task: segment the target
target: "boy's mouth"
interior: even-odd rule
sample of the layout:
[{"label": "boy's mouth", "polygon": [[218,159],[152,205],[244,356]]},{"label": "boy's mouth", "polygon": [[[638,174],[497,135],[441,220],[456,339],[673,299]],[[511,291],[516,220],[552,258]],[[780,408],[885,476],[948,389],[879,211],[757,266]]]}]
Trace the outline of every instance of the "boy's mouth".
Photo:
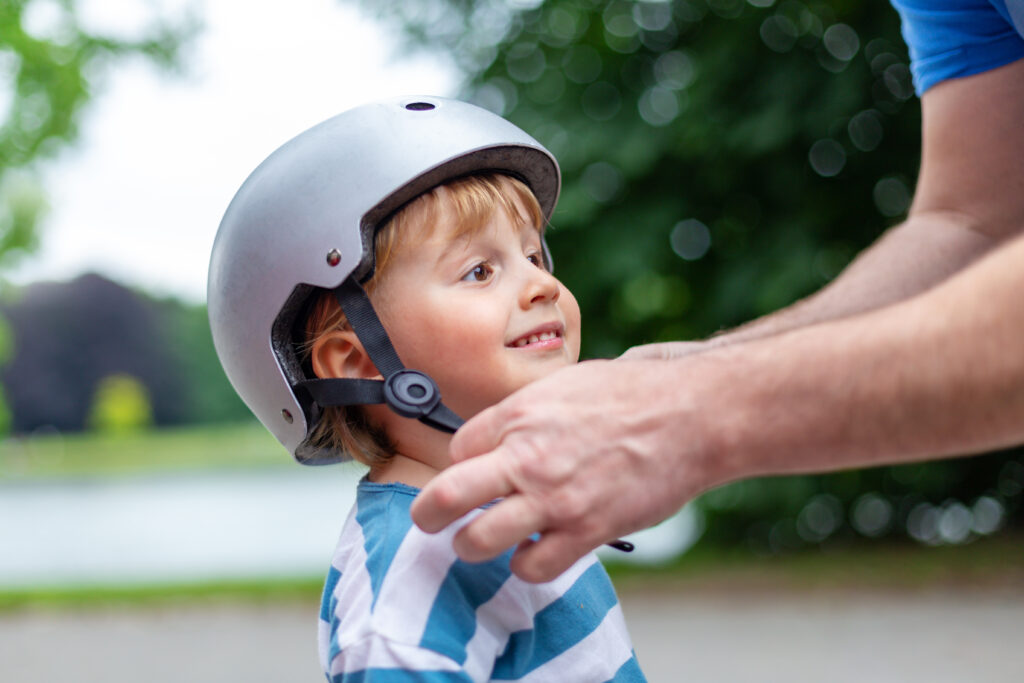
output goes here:
[{"label": "boy's mouth", "polygon": [[553,323],[541,326],[515,339],[505,346],[512,348],[520,348],[535,344],[540,344],[546,342],[550,343],[554,340],[561,340],[563,332],[562,324]]}]

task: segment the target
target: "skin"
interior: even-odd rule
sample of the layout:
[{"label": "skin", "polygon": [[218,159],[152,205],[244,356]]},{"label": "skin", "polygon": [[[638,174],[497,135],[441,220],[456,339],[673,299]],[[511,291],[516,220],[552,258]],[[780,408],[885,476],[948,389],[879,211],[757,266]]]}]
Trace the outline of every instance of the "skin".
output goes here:
[{"label": "skin", "polygon": [[977,453],[1024,442],[1024,309],[1018,300],[1024,289],[1024,114],[1024,60],[982,74],[943,82],[923,94],[923,160],[914,202],[906,221],[882,236],[825,289],[793,306],[706,341],[655,345],[632,349],[620,360],[581,363],[525,388],[467,423],[451,442],[453,466],[426,487],[413,506],[413,520],[426,531],[437,531],[483,500],[505,497],[458,534],[454,549],[467,561],[488,558],[518,544],[511,569],[524,580],[543,581],[557,576],[583,553],[612,538],[647,527],[669,516],[695,495],[726,482],[754,476],[825,471]]},{"label": "skin", "polygon": [[[464,418],[472,417],[524,386],[578,361],[580,340],[580,311],[573,295],[544,268],[539,229],[526,223],[519,225],[499,209],[476,234],[455,239],[447,229],[417,226],[427,237],[403,240],[397,247],[388,268],[370,298],[405,366],[424,371],[436,381],[446,405]],[[385,429],[397,450],[389,464],[372,469],[371,480],[401,482],[420,488],[450,464],[449,447],[451,436],[396,414],[383,406],[368,407],[372,420]],[[311,352],[314,369],[319,377],[382,378],[352,330],[338,330],[320,339]],[[452,223],[442,187],[440,224]]]}]

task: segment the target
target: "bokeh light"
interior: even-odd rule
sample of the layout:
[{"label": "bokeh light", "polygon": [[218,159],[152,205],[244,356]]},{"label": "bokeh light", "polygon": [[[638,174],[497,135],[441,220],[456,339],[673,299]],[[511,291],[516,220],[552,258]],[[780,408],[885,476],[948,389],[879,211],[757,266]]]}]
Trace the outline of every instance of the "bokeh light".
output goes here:
[{"label": "bokeh light", "polygon": [[842,171],[846,163],[846,152],[840,143],[832,139],[822,139],[815,142],[809,150],[808,157],[811,166],[815,172],[824,177],[833,177]]},{"label": "bokeh light", "polygon": [[818,543],[824,540],[834,533],[840,526],[843,520],[843,508],[841,502],[834,496],[827,494],[820,494],[811,498],[799,513],[796,522],[796,529],[801,538],[810,543]]},{"label": "bokeh light", "polygon": [[850,519],[852,525],[857,532],[868,537],[877,537],[889,530],[893,519],[893,505],[885,498],[873,492],[864,494],[854,502]]},{"label": "bokeh light", "polygon": [[623,188],[623,177],[618,168],[607,162],[601,161],[590,164],[585,168],[581,177],[581,181],[585,190],[590,197],[596,201],[603,203],[613,200]]},{"label": "bokeh light", "polygon": [[638,111],[645,122],[656,127],[664,126],[672,122],[680,114],[680,105],[678,97],[672,90],[659,86],[655,86],[645,90],[638,101]]},{"label": "bokeh light", "polygon": [[707,226],[699,220],[690,218],[676,224],[670,234],[669,240],[672,250],[681,258],[688,261],[694,261],[704,256],[711,247],[711,235]]},{"label": "bokeh light", "polygon": [[692,59],[686,52],[679,50],[675,50],[661,54],[655,62],[653,71],[658,84],[666,88],[677,90],[684,89],[692,83],[696,74]]},{"label": "bokeh light", "polygon": [[872,194],[875,205],[884,216],[894,217],[903,214],[908,208],[912,198],[910,189],[900,178],[888,177],[880,180],[876,183]]},{"label": "bokeh light", "polygon": [[831,26],[823,33],[822,42],[830,55],[839,60],[846,62],[850,61],[856,54],[860,46],[860,40],[855,30],[848,25],[839,23]]},{"label": "bokeh light", "polygon": [[851,117],[847,127],[848,134],[853,145],[859,150],[868,152],[876,149],[881,142],[884,134],[882,123],[882,115],[876,109],[869,109],[860,112]]}]

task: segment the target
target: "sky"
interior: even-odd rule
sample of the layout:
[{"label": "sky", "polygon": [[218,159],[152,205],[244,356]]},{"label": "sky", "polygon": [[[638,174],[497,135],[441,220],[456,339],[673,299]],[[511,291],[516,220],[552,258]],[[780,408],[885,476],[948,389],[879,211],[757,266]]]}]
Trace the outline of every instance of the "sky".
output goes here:
[{"label": "sky", "polygon": [[[109,71],[84,117],[78,142],[49,165],[44,177],[51,208],[41,227],[41,248],[5,276],[19,286],[41,280],[67,280],[85,272],[95,272],[159,296],[173,296],[195,304],[204,301],[209,254],[220,218],[247,175],[270,153],[293,136],[331,116],[363,102],[399,95],[454,95],[459,79],[456,69],[441,56],[401,56],[398,35],[356,8],[356,2],[337,0],[248,1],[212,0],[196,4],[205,27],[184,54],[183,74],[168,74],[140,61],[120,64]],[[144,17],[145,0],[92,0],[82,4],[90,26],[127,32]]]}]

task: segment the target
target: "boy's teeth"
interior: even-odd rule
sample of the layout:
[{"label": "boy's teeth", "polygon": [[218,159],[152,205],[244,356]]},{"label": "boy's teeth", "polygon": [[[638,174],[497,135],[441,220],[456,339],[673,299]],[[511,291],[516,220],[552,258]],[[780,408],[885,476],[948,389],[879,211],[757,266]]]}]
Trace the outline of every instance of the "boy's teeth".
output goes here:
[{"label": "boy's teeth", "polygon": [[530,335],[530,336],[518,339],[515,343],[515,347],[520,347],[540,341],[544,341],[556,338],[558,335],[554,332],[545,332],[538,335]]}]

